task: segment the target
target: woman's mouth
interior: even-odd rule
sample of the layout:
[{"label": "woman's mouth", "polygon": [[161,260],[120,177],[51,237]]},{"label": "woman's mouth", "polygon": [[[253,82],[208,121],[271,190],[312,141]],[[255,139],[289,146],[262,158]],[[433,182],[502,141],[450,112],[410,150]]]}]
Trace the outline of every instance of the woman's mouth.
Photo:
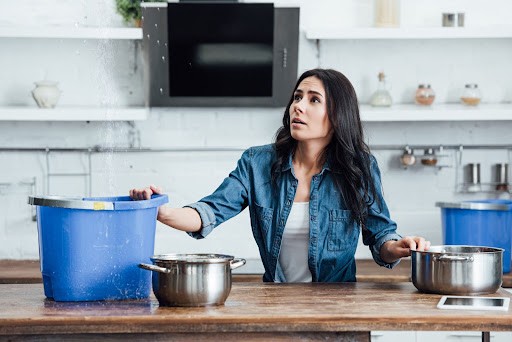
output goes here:
[{"label": "woman's mouth", "polygon": [[295,118],[292,120],[292,124],[302,125],[306,125],[306,123],[300,119],[299,118]]}]

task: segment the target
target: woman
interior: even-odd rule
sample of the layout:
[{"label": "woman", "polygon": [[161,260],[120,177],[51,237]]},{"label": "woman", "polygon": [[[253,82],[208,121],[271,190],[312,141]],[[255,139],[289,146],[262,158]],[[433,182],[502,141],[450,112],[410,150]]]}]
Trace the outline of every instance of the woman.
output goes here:
[{"label": "woman", "polygon": [[[411,254],[410,249],[426,250],[431,244],[422,237],[401,237],[396,232],[396,224],[390,219],[388,209],[382,196],[380,174],[377,163],[364,141],[356,94],[350,82],[343,74],[334,70],[314,69],[304,73],[298,80],[284,114],[282,127],[278,130],[274,144],[249,148],[243,154],[236,167],[213,194],[183,208],[160,207],[158,214],[159,221],[174,228],[188,232],[193,238],[204,238],[217,226],[249,207],[253,234],[258,246],[265,271],[263,279],[269,282],[338,282],[355,281],[356,266],[354,256],[361,230],[364,244],[369,246],[374,259],[380,265],[391,269],[402,258]],[[162,192],[152,185],[145,189],[132,189],[129,195],[134,199],[148,199],[152,194]]]}]

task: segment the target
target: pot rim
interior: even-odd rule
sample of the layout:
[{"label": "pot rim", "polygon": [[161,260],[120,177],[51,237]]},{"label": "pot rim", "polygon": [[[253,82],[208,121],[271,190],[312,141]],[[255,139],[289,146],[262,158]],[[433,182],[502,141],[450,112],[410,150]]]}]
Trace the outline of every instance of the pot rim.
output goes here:
[{"label": "pot rim", "polygon": [[[502,248],[485,246],[465,245],[435,245],[430,247],[430,249],[426,251],[420,251],[411,249],[411,253],[430,254],[441,255],[439,254],[446,255],[467,255],[482,254],[486,254],[503,253],[504,249]],[[453,248],[473,248],[476,250],[474,251],[467,252],[463,251],[432,251],[432,248],[437,249],[442,249],[446,247]]]},{"label": "pot rim", "polygon": [[153,255],[150,259],[155,263],[161,262],[162,263],[230,263],[234,258],[234,256],[221,254],[207,253],[195,253],[191,254],[165,254]]}]

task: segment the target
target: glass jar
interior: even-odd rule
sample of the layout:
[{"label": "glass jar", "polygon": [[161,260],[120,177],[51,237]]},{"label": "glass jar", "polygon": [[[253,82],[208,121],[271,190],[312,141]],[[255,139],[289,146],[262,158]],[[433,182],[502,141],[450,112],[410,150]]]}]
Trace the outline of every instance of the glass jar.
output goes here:
[{"label": "glass jar", "polygon": [[377,89],[372,95],[370,101],[370,105],[377,107],[388,107],[392,105],[392,98],[387,88],[385,80],[385,74],[381,71],[378,75],[379,82]]},{"label": "glass jar", "polygon": [[424,154],[421,159],[421,163],[424,165],[429,166],[435,166],[437,163],[437,158],[435,154],[435,152],[432,148],[428,148],[424,150]]},{"label": "glass jar", "polygon": [[375,0],[375,27],[398,27],[400,24],[400,0]]},{"label": "glass jar", "polygon": [[461,96],[461,102],[466,105],[473,106],[475,106],[479,104],[482,96],[477,84],[466,84]]},{"label": "glass jar", "polygon": [[418,88],[417,88],[415,96],[415,100],[416,104],[422,105],[426,105],[426,106],[430,105],[434,102],[435,98],[435,93],[433,89],[431,88],[430,84],[419,84]]},{"label": "glass jar", "polygon": [[408,146],[407,145],[404,149],[402,154],[400,158],[402,164],[404,168],[406,168],[415,164],[416,160],[416,158],[412,149]]}]

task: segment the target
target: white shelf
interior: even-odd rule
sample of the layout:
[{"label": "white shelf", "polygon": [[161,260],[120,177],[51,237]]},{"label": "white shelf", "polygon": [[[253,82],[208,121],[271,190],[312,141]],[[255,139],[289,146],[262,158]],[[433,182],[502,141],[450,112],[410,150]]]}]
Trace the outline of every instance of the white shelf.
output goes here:
[{"label": "white shelf", "polygon": [[7,38],[39,38],[84,39],[119,39],[142,40],[142,28],[127,28],[121,27],[117,28],[97,27],[70,27],[66,26],[58,27],[0,27],[0,37]]},{"label": "white shelf", "polygon": [[335,28],[331,29],[327,28],[309,29],[305,32],[308,39],[343,39],[347,40],[366,39],[461,39],[465,38],[469,39],[474,38],[512,38],[512,25],[508,26],[482,27],[467,28],[465,27],[436,27],[428,28],[424,27],[416,28],[376,28],[372,27],[364,28]]},{"label": "white shelf", "polygon": [[129,107],[113,108],[91,107],[59,107],[48,109],[44,109],[36,107],[0,107],[0,121],[137,121],[147,119],[149,108],[143,107]]},{"label": "white shelf", "polygon": [[366,122],[370,122],[431,121],[507,121],[512,120],[512,104],[481,104],[475,107],[465,106],[461,104],[435,104],[425,107],[413,104],[399,104],[388,107],[372,107],[368,105],[361,105],[360,110],[361,119]]}]

